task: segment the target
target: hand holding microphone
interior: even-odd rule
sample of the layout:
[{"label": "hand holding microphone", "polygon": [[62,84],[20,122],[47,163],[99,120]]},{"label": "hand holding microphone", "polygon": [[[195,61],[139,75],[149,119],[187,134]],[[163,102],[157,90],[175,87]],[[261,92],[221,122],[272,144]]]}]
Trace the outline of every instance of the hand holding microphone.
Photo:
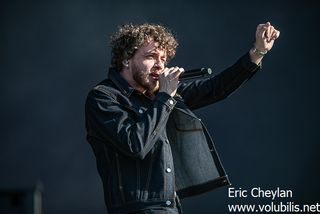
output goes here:
[{"label": "hand holding microphone", "polygon": [[160,75],[159,76],[159,92],[165,92],[171,96],[172,97],[176,94],[177,88],[179,81],[179,77],[184,70],[183,68],[176,67],[173,67],[169,68],[165,68],[162,74]]},{"label": "hand holding microphone", "polygon": [[163,74],[159,76],[160,86],[159,91],[163,91],[167,93],[171,96],[173,97],[175,95],[179,81],[183,81],[194,80],[208,77],[212,74],[212,70],[209,68],[203,68],[195,69],[184,71],[184,69],[182,68],[176,67],[173,67],[169,68],[165,68]]}]

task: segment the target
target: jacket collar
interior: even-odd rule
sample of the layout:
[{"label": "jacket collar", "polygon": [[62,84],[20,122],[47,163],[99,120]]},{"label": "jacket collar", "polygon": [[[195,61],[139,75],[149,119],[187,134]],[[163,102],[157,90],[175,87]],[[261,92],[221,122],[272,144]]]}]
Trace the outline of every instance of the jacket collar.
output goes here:
[{"label": "jacket collar", "polygon": [[135,89],[131,86],[129,84],[120,74],[118,71],[113,68],[110,68],[109,71],[108,76],[111,81],[117,86],[120,91],[128,97],[130,97],[133,92]]}]

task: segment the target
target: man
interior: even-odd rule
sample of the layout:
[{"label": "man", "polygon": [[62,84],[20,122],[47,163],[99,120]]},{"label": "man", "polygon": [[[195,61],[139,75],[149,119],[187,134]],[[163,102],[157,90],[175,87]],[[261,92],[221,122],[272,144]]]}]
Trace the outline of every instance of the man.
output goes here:
[{"label": "man", "polygon": [[123,25],[111,39],[112,55],[111,67],[107,78],[96,86],[88,95],[86,103],[86,117],[87,139],[92,147],[96,157],[98,170],[103,183],[106,204],[108,213],[182,213],[179,199],[209,191],[218,187],[230,184],[206,127],[191,111],[224,99],[259,70],[262,58],[272,47],[274,42],[279,36],[279,32],[269,23],[258,25],[256,32],[256,40],[252,48],[233,65],[216,76],[210,78],[183,83],[179,83],[179,76],[185,69],[178,67],[166,67],[168,61],[174,57],[178,43],[172,34],[164,26],[147,24],[139,25]]}]

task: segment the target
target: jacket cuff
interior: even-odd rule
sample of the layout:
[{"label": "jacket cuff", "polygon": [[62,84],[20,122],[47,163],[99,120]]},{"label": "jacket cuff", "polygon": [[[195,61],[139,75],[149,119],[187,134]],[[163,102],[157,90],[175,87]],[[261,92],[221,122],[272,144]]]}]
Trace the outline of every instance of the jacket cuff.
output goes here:
[{"label": "jacket cuff", "polygon": [[248,71],[252,73],[253,73],[261,69],[262,69],[262,64],[260,61],[259,65],[257,65],[251,61],[250,55],[248,51],[244,56],[240,58],[241,63],[240,63],[243,68]]},{"label": "jacket cuff", "polygon": [[164,92],[159,92],[156,97],[155,99],[161,103],[165,104],[168,108],[171,111],[174,107],[176,105],[177,101],[168,94]]}]

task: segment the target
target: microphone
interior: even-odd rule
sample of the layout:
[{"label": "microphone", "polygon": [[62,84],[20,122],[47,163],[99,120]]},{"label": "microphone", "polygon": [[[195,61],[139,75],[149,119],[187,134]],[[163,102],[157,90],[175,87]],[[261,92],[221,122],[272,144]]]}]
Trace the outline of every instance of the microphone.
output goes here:
[{"label": "microphone", "polygon": [[179,80],[182,81],[195,79],[204,78],[209,76],[213,73],[212,72],[211,68],[201,68],[197,69],[194,69],[185,71],[179,76]]}]

